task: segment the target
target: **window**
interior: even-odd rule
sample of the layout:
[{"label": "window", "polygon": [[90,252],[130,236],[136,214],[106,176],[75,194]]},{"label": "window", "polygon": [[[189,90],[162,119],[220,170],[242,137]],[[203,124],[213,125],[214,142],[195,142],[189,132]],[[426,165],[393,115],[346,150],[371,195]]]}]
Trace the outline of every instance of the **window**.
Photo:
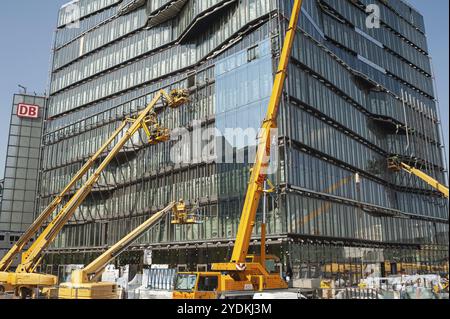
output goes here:
[{"label": "window", "polygon": [[194,73],[192,73],[188,75],[187,84],[188,82],[188,88],[194,87],[196,84],[196,74]]},{"label": "window", "polygon": [[258,55],[259,49],[258,51],[259,47],[258,46],[254,46],[256,47],[249,48],[247,52],[247,61],[250,62],[257,59],[259,54]]},{"label": "window", "polygon": [[175,286],[175,290],[191,291],[195,288],[195,284],[198,276],[194,275],[184,274],[179,274],[177,277]]},{"label": "window", "polygon": [[199,279],[198,287],[198,291],[217,291],[218,287],[218,277],[216,276],[201,276]]},{"label": "window", "polygon": [[12,236],[11,234],[10,238],[10,242],[13,243],[17,242],[20,238],[19,236]]}]

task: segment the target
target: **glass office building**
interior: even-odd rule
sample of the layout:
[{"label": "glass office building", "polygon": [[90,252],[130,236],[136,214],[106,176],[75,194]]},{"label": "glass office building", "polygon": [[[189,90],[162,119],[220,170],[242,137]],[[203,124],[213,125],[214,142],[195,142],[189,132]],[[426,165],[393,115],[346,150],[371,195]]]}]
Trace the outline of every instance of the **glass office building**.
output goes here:
[{"label": "glass office building", "polygon": [[[294,270],[294,278],[333,276],[344,272],[354,281],[362,276],[369,265],[384,273],[445,270],[448,266],[448,202],[437,192],[412,175],[388,170],[388,158],[396,156],[446,183],[439,119],[423,17],[403,1],[359,0],[305,0],[290,63],[284,97],[280,110],[278,140],[274,152],[278,154],[277,171],[270,176],[278,191],[270,196],[267,214],[269,251],[281,257],[282,265]],[[45,129],[39,206],[42,210],[124,119],[142,109],[158,89],[189,88],[192,93],[189,105],[159,113],[161,124],[171,129],[182,127],[192,129],[194,121],[205,129],[258,128],[264,117],[280,50],[292,6],[290,0],[163,0],[153,1],[79,0],[76,4],[79,20],[75,28],[65,6],[61,9],[54,47],[50,98]],[[153,249],[153,261],[195,269],[196,265],[228,260],[237,229],[250,168],[247,149],[254,141],[239,143],[219,134],[235,154],[242,150],[247,163],[225,163],[209,159],[178,164],[171,160],[173,142],[148,146],[141,135],[135,137],[104,172],[92,192],[48,251],[47,264],[85,263],[172,200],[183,199],[189,203],[199,202],[203,224],[188,227],[170,225],[168,217],[153,228],[134,245],[133,250],[122,257],[123,262],[139,263],[144,249]],[[367,23],[366,7],[375,3],[380,10],[380,24],[377,28]],[[252,249],[257,250],[262,211],[257,216]]]},{"label": "glass office building", "polygon": [[1,181],[0,179],[0,203],[3,197],[4,182],[3,178]]},{"label": "glass office building", "polygon": [[45,97],[23,94],[15,94],[13,99],[6,157],[6,163],[4,171],[4,178],[0,183],[0,257],[19,239],[22,233],[29,227],[35,218],[37,191],[40,162],[40,157],[43,123],[46,101]]}]

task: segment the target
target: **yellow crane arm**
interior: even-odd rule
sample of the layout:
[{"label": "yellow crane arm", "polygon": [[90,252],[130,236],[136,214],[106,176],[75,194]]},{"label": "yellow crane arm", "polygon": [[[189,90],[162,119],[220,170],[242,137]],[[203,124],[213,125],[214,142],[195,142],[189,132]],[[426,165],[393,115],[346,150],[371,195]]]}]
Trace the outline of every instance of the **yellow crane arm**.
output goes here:
[{"label": "yellow crane arm", "polygon": [[[148,116],[151,115],[155,107],[160,99],[164,98],[168,106],[173,107],[177,107],[187,101],[187,93],[184,91],[173,91],[170,95],[162,90],[157,93],[153,99],[132,123],[125,133],[115,145],[103,161],[88,180],[73,196],[42,232],[27,251],[23,252],[21,264],[17,268],[16,272],[21,273],[33,272],[41,260],[41,254],[50,244],[56,237],[60,231],[88,195],[99,178],[102,172],[139,129],[147,126],[148,120]],[[151,142],[157,142],[158,139],[164,140],[168,138],[167,136],[148,136]],[[115,139],[111,138],[111,142]],[[125,121],[128,123],[131,121]]]},{"label": "yellow crane arm", "polygon": [[107,265],[125,250],[138,238],[153,225],[167,214],[168,212],[177,208],[177,204],[174,201],[162,210],[156,213],[114,245],[83,269],[76,271],[72,274],[72,283],[87,283],[96,281],[101,275]]},{"label": "yellow crane arm", "polygon": [[99,149],[83,166],[76,174],[63,190],[58,194],[20,238],[2,259],[0,262],[0,271],[7,271],[15,258],[33,238],[55,210],[62,200],[77,182],[85,175],[95,162],[125,127],[127,123],[124,121],[112,135]]},{"label": "yellow crane arm", "polygon": [[297,26],[302,6],[302,0],[294,0],[293,9],[283,46],[271,96],[266,116],[263,123],[258,145],[256,160],[252,170],[240,221],[235,244],[232,255],[231,262],[236,263],[244,263],[247,255],[257,211],[263,189],[263,185],[267,175],[268,160],[270,156],[271,142],[270,144],[271,130],[277,127],[277,122],[278,112],[287,73],[287,69],[296,33]]},{"label": "yellow crane arm", "polygon": [[449,198],[449,189],[443,185],[435,179],[426,174],[420,170],[412,167],[402,162],[401,164],[400,162],[400,167],[405,171],[418,177],[431,186],[439,191],[447,198]]}]

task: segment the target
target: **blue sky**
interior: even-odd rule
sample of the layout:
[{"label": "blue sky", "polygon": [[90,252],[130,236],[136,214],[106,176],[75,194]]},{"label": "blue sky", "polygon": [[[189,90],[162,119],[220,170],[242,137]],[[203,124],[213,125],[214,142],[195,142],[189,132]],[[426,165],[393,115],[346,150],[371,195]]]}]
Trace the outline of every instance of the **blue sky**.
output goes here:
[{"label": "blue sky", "polygon": [[[18,84],[24,85],[31,92],[43,93],[46,89],[47,85],[53,34],[56,24],[57,12],[61,5],[69,1],[63,0],[7,0],[2,2],[0,13],[0,131],[0,177],[3,176],[4,161],[6,156],[6,148],[12,95],[18,92]],[[440,101],[444,134],[446,138],[445,145],[449,146],[449,91],[449,0],[409,0],[409,2],[421,12],[425,18],[430,50],[432,56],[436,74],[438,94]]]}]

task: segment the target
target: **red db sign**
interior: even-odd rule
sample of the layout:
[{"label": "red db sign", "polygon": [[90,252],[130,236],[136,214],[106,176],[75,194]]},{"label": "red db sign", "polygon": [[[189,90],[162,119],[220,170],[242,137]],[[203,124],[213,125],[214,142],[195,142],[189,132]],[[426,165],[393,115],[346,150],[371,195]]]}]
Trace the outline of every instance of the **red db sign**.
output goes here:
[{"label": "red db sign", "polygon": [[17,111],[17,115],[18,117],[27,118],[38,118],[39,114],[39,107],[35,105],[23,104],[19,104],[18,107]]}]

